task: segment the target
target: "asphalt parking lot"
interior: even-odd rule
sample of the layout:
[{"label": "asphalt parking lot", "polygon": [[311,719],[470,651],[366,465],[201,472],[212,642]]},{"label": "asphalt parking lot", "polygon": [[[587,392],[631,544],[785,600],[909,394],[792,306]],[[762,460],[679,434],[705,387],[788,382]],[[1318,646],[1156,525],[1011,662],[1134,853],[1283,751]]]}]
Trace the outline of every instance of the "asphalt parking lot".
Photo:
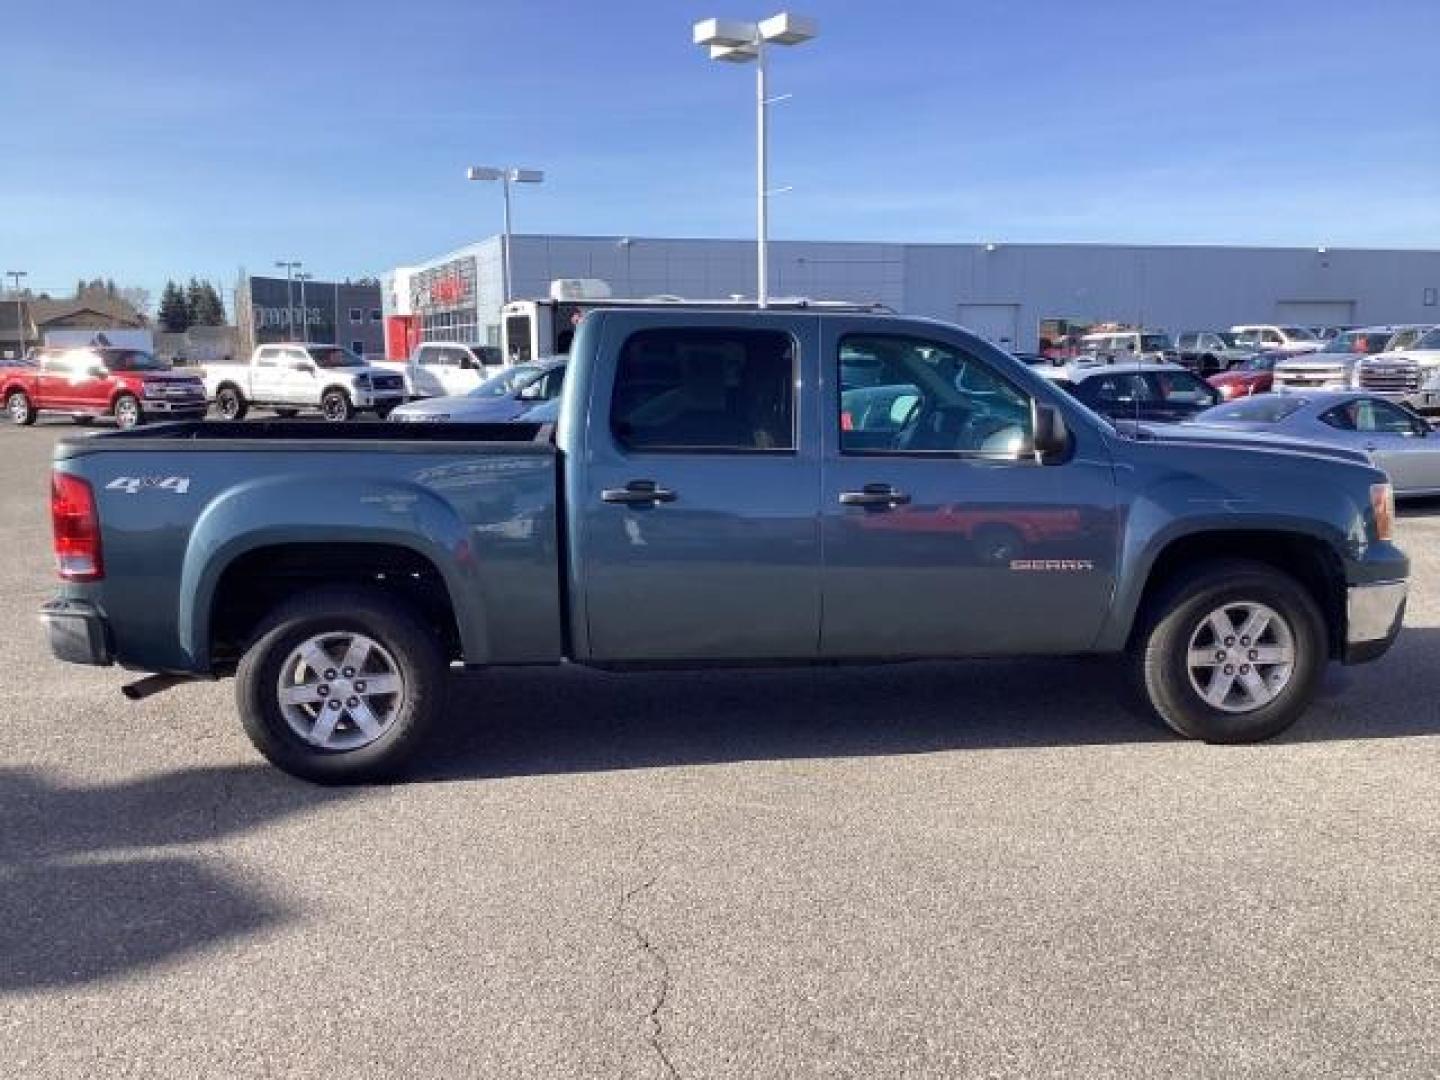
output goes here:
[{"label": "asphalt parking lot", "polygon": [[0,702],[0,1074],[9,1077],[144,1077],[1435,1076],[1440,1062],[1440,505],[1405,511],[1400,531],[1417,569],[1405,636],[1381,664],[1331,673],[1323,700],[1297,729],[1270,745],[1226,749],[1180,742],[1118,707],[1112,666],[1092,661],[931,664],[882,669],[618,676],[568,670],[457,677],[448,738],[413,782],[390,788],[323,790],[264,767],[238,728],[228,683],[182,688],[134,705],[118,695],[124,673],[53,664],[32,614],[51,589],[46,483],[49,448],[69,422],[0,430]]}]

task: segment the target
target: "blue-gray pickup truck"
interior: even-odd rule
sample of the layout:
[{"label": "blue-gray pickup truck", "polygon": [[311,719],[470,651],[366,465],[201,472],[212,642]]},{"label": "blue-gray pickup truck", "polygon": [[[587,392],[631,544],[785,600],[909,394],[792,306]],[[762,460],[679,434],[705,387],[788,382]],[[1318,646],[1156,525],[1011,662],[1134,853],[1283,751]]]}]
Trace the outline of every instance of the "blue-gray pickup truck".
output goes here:
[{"label": "blue-gray pickup truck", "polygon": [[235,677],[240,718],[259,750],[282,770],[323,782],[395,776],[442,720],[448,668],[577,663],[615,669],[689,665],[860,662],[979,656],[1111,654],[1128,658],[1145,701],[1180,735],[1218,742],[1260,740],[1285,728],[1307,708],[1326,663],[1374,660],[1392,644],[1403,617],[1409,561],[1392,543],[1393,499],[1386,477],[1357,454],[1251,436],[1110,423],[987,343],[954,326],[865,310],[798,306],[757,310],[618,307],[592,311],[580,325],[556,425],[184,423],[61,441],[55,452],[52,503],[61,590],[42,615],[59,659],[154,673],[125,689],[137,697],[186,678]]}]

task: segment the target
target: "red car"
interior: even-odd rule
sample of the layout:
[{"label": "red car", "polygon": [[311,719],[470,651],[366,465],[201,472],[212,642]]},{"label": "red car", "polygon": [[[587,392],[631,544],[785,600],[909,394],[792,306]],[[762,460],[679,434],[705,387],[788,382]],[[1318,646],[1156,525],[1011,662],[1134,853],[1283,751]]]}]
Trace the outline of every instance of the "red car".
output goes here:
[{"label": "red car", "polygon": [[1272,388],[1274,367],[1278,361],[1284,359],[1287,354],[1272,352],[1256,354],[1227,370],[1211,377],[1206,381],[1221,394],[1222,399],[1227,401],[1240,397],[1269,392]]},{"label": "red car", "polygon": [[118,427],[129,428],[154,419],[200,419],[208,409],[204,381],[196,374],[173,372],[147,351],[113,347],[84,347],[80,348],[46,348],[39,350],[32,365],[0,367],[0,400],[12,422],[22,425],[33,424],[41,413],[64,413],[83,423],[97,417],[113,417]]}]

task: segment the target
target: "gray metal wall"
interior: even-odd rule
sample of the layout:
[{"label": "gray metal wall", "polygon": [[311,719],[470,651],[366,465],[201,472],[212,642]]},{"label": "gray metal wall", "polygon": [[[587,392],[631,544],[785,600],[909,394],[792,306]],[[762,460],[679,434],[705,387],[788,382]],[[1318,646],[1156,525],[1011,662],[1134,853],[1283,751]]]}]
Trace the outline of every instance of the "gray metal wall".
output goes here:
[{"label": "gray metal wall", "polygon": [[[1126,321],[1166,330],[1223,327],[1239,322],[1440,322],[1440,251],[1414,251],[1052,245],[903,244],[779,240],[771,245],[772,294],[881,302],[905,313],[964,322],[1016,349],[1034,349],[1040,319],[1063,318],[1085,322]],[[754,242],[726,240],[523,235],[512,238],[514,296],[544,297],[553,278],[604,278],[617,296],[675,295],[708,298],[756,294]],[[498,237],[467,248],[477,255],[481,322],[498,323],[501,265]]]}]

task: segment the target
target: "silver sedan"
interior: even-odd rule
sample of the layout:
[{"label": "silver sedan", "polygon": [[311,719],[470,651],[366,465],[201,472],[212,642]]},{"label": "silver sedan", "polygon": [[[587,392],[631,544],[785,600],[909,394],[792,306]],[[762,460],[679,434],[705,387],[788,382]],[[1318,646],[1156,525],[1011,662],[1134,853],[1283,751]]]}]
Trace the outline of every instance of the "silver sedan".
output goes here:
[{"label": "silver sedan", "polygon": [[1440,432],[1434,431],[1423,417],[1392,401],[1368,393],[1341,391],[1260,395],[1218,405],[1194,416],[1186,426],[1261,433],[1359,451],[1389,475],[1397,497],[1440,496]]}]

